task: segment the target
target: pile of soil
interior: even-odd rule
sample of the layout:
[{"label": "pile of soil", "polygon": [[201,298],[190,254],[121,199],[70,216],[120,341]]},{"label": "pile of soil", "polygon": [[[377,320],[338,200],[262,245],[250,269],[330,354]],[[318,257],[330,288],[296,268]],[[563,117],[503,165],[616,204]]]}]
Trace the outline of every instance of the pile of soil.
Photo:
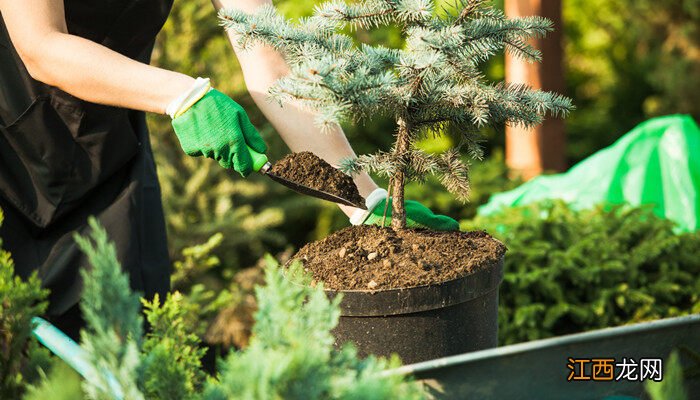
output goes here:
[{"label": "pile of soil", "polygon": [[272,174],[308,187],[326,192],[345,199],[357,204],[365,204],[364,199],[360,195],[356,186],[352,178],[329,164],[311,152],[305,152],[293,153],[288,155],[276,162],[270,170]]},{"label": "pile of soil", "polygon": [[409,229],[394,231],[393,229],[362,225],[345,228],[321,240],[305,245],[293,258],[303,262],[305,270],[310,271],[315,280],[324,282],[324,288],[334,290],[374,290],[406,288],[444,282],[455,279],[498,263],[506,250],[506,246],[483,231],[461,232],[444,232]]}]

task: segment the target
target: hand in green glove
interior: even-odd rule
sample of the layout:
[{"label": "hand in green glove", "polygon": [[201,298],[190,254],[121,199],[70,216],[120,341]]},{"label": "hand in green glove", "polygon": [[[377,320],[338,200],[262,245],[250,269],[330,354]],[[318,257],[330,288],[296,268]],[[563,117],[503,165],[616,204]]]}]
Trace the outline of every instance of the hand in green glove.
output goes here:
[{"label": "hand in green glove", "polygon": [[248,176],[252,171],[253,162],[248,147],[259,153],[267,152],[267,147],[257,131],[250,121],[244,109],[229,97],[213,88],[187,109],[172,120],[172,124],[175,132],[185,153],[191,156],[204,156],[218,161],[221,166],[227,169],[232,168],[243,176]]},{"label": "hand in green glove", "polygon": [[[406,200],[405,204],[407,228],[426,228],[441,231],[454,231],[459,230],[459,223],[455,220],[449,217],[442,215],[436,215],[428,208],[416,201]],[[383,218],[386,199],[386,191],[383,189],[378,189],[367,197],[367,205],[370,213],[366,217],[358,215],[358,217],[353,216],[350,221],[354,224],[377,225],[381,226]],[[392,208],[390,203],[387,210],[386,226],[390,226],[391,220]],[[363,221],[358,220],[365,217]]]}]

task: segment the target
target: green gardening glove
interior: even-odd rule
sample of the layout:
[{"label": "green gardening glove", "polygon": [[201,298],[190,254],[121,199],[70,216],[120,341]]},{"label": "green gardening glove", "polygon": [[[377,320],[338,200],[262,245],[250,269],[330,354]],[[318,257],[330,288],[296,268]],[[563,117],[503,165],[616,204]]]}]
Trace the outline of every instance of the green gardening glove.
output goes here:
[{"label": "green gardening glove", "polygon": [[[459,223],[455,220],[447,216],[435,214],[428,208],[416,201],[406,200],[405,204],[407,228],[426,228],[441,231],[455,231],[459,230]],[[383,218],[386,201],[386,191],[383,189],[378,189],[367,197],[367,205],[370,213],[365,212],[367,217],[358,215],[351,217],[351,222],[356,225],[360,223],[367,225],[376,225],[381,226]],[[389,226],[391,221],[392,208],[390,203],[387,210],[386,225]]]},{"label": "green gardening glove", "polygon": [[267,152],[267,146],[249,119],[244,109],[228,96],[212,88],[185,111],[175,117],[172,121],[173,128],[185,153],[191,156],[204,156],[218,161],[221,166],[227,169],[232,168],[243,176],[247,176],[253,171],[253,162],[248,147],[259,153]]}]

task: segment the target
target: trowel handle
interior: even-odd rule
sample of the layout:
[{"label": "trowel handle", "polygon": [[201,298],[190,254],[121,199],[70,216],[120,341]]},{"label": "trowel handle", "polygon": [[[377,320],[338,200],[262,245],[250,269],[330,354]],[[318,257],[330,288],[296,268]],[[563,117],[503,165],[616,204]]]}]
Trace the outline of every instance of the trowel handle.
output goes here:
[{"label": "trowel handle", "polygon": [[102,370],[102,375],[107,382],[107,388],[99,382],[101,382],[97,377],[98,371],[91,362],[89,354],[72,339],[49,322],[39,317],[32,317],[32,334],[55,355],[65,362],[88,381],[92,382],[103,390],[111,393],[115,399],[121,400],[124,399],[123,390],[113,374],[106,370]]},{"label": "trowel handle", "polygon": [[43,319],[38,317],[32,318],[33,329],[32,333],[38,340],[56,355],[84,377],[88,378],[92,372],[92,367],[89,361],[88,354],[79,345],[57,328]]},{"label": "trowel handle", "polygon": [[252,167],[252,168],[255,172],[259,172],[263,167],[264,165],[268,163],[268,159],[266,155],[265,154],[256,152],[255,150],[248,146],[248,150],[253,162]]}]

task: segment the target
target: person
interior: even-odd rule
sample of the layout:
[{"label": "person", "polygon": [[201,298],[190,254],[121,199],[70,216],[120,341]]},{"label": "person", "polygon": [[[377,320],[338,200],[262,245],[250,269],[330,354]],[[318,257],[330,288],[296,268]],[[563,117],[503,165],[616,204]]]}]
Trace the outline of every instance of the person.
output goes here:
[{"label": "person", "polygon": [[[173,0],[115,0],[97,3],[86,0],[0,0],[0,206],[6,217],[0,232],[7,250],[13,255],[18,275],[25,278],[36,270],[45,287],[50,289],[48,316],[59,327],[75,338],[82,323],[78,305],[82,288],[79,271],[88,264],[73,240],[74,233],[86,234],[88,216],[95,216],[115,243],[118,259],[129,275],[132,288],[147,297],[168,292],[170,269],[161,196],[143,112],[167,114],[173,118],[173,129],[185,153],[215,159],[222,167],[235,170],[245,177],[251,173],[251,159],[247,146],[261,153],[268,149],[241,106],[226,95],[212,88],[211,81],[148,65],[155,38],[168,16]],[[289,71],[281,55],[271,48],[258,46],[246,51],[236,50],[250,95],[292,151],[312,151],[335,166],[341,159],[355,155],[340,127],[320,135],[312,112],[293,105],[274,105],[265,99],[268,87]],[[386,195],[364,172],[354,178],[361,195],[367,198],[370,212],[340,205],[354,224],[376,223]],[[436,229],[459,229],[455,220],[435,214],[414,201],[407,209],[410,222]],[[250,12],[268,0],[212,0],[213,7],[238,7]]]}]

